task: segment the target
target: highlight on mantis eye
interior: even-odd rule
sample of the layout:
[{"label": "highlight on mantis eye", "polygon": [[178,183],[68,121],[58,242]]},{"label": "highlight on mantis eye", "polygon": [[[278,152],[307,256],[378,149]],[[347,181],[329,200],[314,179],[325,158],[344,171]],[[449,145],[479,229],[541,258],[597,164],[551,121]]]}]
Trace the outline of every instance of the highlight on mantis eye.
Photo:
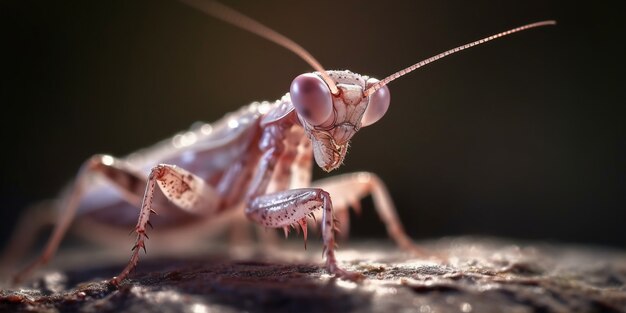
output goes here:
[{"label": "highlight on mantis eye", "polygon": [[[383,117],[388,109],[390,102],[390,94],[389,90],[387,86],[383,86],[383,87],[374,92],[370,97],[369,103],[363,115],[362,120],[362,127],[368,126],[376,122]],[[370,78],[367,82],[366,89],[378,82],[377,79]]]},{"label": "highlight on mantis eye", "polygon": [[332,97],[330,89],[322,79],[317,75],[310,73],[300,75],[293,80],[290,89],[290,96],[293,104],[299,116],[303,118],[311,125],[320,125],[329,119],[332,113]]}]

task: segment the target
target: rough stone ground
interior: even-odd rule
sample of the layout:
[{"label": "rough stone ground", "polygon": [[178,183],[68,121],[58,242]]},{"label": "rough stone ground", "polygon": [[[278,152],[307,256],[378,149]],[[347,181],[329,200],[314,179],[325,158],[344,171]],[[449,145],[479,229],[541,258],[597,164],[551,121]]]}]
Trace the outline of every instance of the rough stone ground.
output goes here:
[{"label": "rough stone ground", "polygon": [[480,238],[449,238],[423,244],[428,248],[447,256],[445,261],[420,259],[400,252],[387,242],[353,242],[341,248],[338,257],[351,270],[362,272],[367,277],[363,282],[357,283],[334,279],[325,273],[316,263],[320,261],[321,247],[310,247],[305,254],[300,246],[281,245],[282,256],[270,258],[260,256],[232,257],[227,253],[205,254],[201,257],[144,259],[135,273],[118,289],[109,286],[105,280],[116,274],[124,264],[90,266],[88,261],[84,267],[67,270],[49,270],[23,286],[0,289],[0,311],[67,312],[302,312],[544,312],[626,312],[626,253],[607,249],[534,243],[514,243],[509,241]]}]

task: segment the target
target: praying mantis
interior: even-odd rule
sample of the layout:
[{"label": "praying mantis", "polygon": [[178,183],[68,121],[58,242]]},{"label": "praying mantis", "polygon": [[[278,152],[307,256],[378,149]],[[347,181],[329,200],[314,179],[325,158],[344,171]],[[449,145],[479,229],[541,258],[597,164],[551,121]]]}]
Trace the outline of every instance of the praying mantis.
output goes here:
[{"label": "praying mantis", "polygon": [[[325,269],[330,273],[344,279],[359,279],[362,275],[342,269],[335,255],[336,212],[344,212],[370,193],[373,197],[376,210],[392,239],[403,249],[419,251],[404,230],[385,185],[375,174],[367,172],[346,174],[311,183],[311,168],[314,162],[326,172],[333,171],[343,163],[351,139],[360,129],[374,124],[383,117],[390,105],[390,93],[387,84],[414,70],[452,54],[495,39],[532,28],[555,24],[555,21],[543,21],[525,25],[478,40],[441,53],[403,69],[381,80],[348,71],[328,71],[309,53],[293,41],[252,19],[214,1],[182,0],[187,4],[201,11],[270,40],[292,51],[310,65],[316,72],[302,74],[294,79],[287,93],[275,102],[255,102],[229,114],[212,124],[202,124],[184,133],[124,158],[118,158],[108,155],[96,155],[86,160],[68,191],[60,196],[58,203],[60,213],[53,232],[42,254],[16,276],[20,280],[51,259],[74,219],[89,219],[91,223],[105,225],[107,231],[126,231],[134,225],[135,241],[128,265],[110,282],[118,286],[138,264],[141,250],[145,250],[150,228],[154,223],[159,231],[175,230],[201,224],[206,228],[212,228],[222,216],[240,210],[253,223],[270,228],[283,228],[286,235],[291,227],[301,228],[305,239],[312,218],[316,218],[314,225],[320,227],[324,244]],[[94,182],[93,176],[104,178]],[[140,209],[138,218],[136,208]]]}]

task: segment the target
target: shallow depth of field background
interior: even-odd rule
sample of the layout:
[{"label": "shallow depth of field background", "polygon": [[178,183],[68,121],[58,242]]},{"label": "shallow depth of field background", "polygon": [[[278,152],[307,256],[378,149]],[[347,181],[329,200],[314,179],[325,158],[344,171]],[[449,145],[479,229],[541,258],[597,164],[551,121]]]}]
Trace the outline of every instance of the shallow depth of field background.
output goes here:
[{"label": "shallow depth of field background", "polygon": [[[387,184],[409,234],[418,240],[451,235],[474,234],[626,247],[626,148],[624,120],[624,17],[620,10],[597,3],[575,8],[570,2],[520,1],[509,3],[478,1],[452,3],[432,1],[318,1],[305,3],[289,1],[224,1],[231,6],[285,34],[309,50],[329,69],[347,69],[381,78],[415,62],[458,45],[523,24],[545,19],[558,19],[559,25],[524,32],[444,59],[391,84],[392,103],[388,114],[378,123],[357,133],[340,173],[367,170],[378,174]],[[197,120],[211,121],[254,100],[276,100],[288,90],[292,78],[311,68],[283,48],[200,13],[176,1],[11,1],[0,3],[2,49],[0,63],[0,101],[2,109],[2,159],[0,223],[0,242],[4,241],[24,206],[53,196],[72,178],[82,161],[96,152],[121,156],[181,131]],[[384,230],[366,199],[364,216],[352,221],[354,237],[384,237]],[[316,169],[315,178],[327,176]]]}]

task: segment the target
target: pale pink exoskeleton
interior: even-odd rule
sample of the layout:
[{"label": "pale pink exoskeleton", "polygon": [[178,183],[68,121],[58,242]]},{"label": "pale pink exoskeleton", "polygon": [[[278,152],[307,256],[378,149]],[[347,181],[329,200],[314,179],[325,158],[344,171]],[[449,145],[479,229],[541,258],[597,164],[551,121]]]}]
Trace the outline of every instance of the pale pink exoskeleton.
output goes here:
[{"label": "pale pink exoskeleton", "polygon": [[[147,228],[153,224],[165,232],[200,226],[208,231],[218,226],[221,217],[241,209],[249,220],[267,228],[283,228],[286,235],[291,227],[301,228],[306,241],[308,224],[315,215],[319,214],[327,271],[342,278],[359,279],[361,275],[341,269],[335,256],[335,231],[337,227],[335,216],[344,216],[350,206],[357,207],[360,200],[371,193],[377,211],[391,238],[401,247],[408,250],[419,251],[404,231],[386,187],[375,174],[366,172],[346,174],[311,183],[311,169],[314,159],[318,166],[329,173],[343,163],[351,138],[363,127],[370,126],[383,117],[391,102],[388,83],[420,67],[457,52],[509,34],[536,27],[555,24],[555,21],[543,21],[522,26],[463,45],[426,59],[381,80],[347,71],[327,71],[304,49],[289,39],[253,20],[219,3],[207,0],[182,0],[187,4],[220,19],[257,34],[291,50],[312,66],[316,72],[299,75],[293,80],[288,93],[275,102],[254,102],[212,124],[204,124],[125,158],[117,158],[107,155],[95,155],[84,163],[71,187],[53,205],[61,208],[53,233],[41,255],[16,276],[20,279],[53,256],[70,225],[78,215],[82,224],[109,232],[135,225],[136,240],[129,263],[118,276],[112,279],[113,284],[120,284],[138,264],[140,250],[146,250]],[[25,217],[25,228],[20,228],[9,251],[20,250],[29,240],[29,228],[33,229],[42,221],[49,219],[49,214],[36,209]]]}]

